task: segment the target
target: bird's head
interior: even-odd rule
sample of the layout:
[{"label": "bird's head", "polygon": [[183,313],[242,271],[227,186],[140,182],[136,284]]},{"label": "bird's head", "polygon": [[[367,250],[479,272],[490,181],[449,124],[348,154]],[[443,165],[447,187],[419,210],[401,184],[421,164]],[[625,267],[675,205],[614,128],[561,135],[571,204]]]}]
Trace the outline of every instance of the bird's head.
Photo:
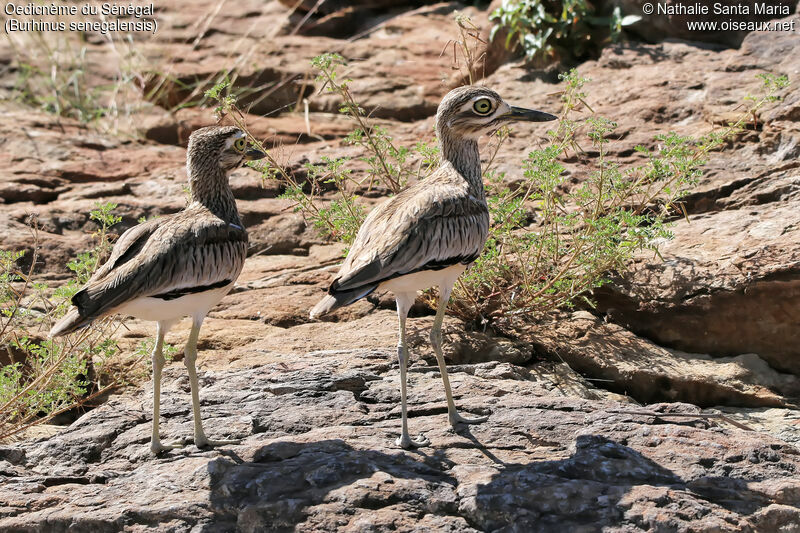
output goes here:
[{"label": "bird's head", "polygon": [[491,134],[505,124],[515,121],[528,121],[539,122],[557,120],[557,116],[544,112],[512,106],[507,103],[494,91],[486,87],[474,86],[463,86],[452,90],[444,97],[438,108],[436,120],[437,132],[440,138],[446,132],[453,136],[470,139],[475,139],[484,134]]},{"label": "bird's head", "polygon": [[240,129],[234,126],[209,126],[194,131],[189,138],[187,160],[189,166],[197,168],[213,166],[217,166],[226,172],[237,168],[245,161],[262,159],[266,155],[261,151],[248,145],[245,133]]}]

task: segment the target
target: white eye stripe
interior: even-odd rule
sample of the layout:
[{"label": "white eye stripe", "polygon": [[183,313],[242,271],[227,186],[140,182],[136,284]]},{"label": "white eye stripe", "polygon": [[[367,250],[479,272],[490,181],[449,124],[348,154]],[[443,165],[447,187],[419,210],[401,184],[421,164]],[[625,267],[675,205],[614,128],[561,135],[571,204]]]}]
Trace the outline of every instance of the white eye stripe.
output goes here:
[{"label": "white eye stripe", "polygon": [[459,111],[466,112],[472,111],[475,103],[481,100],[488,99],[486,96],[480,96],[471,99],[465,102],[460,106]]},{"label": "white eye stripe", "polygon": [[225,149],[229,149],[234,146],[235,143],[240,139],[246,138],[246,134],[242,131],[238,131],[230,136],[225,140]]}]

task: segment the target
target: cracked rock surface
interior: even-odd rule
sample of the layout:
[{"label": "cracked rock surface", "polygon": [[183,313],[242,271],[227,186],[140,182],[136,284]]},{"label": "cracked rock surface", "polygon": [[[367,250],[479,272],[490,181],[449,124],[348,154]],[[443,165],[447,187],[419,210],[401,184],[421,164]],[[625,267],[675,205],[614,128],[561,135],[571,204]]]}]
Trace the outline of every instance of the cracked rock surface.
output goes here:
[{"label": "cracked rock surface", "polygon": [[[209,435],[243,439],[240,444],[202,451],[191,444],[153,459],[148,450],[151,405],[149,390],[112,401],[92,411],[52,438],[0,450],[2,530],[7,531],[141,531],[153,527],[166,531],[423,531],[552,531],[557,528],[575,531],[777,531],[776,525],[800,528],[800,455],[795,447],[775,438],[684,415],[699,412],[694,405],[675,403],[643,407],[564,390],[556,382],[505,363],[482,363],[452,372],[454,393],[462,411],[491,414],[487,422],[454,431],[448,426],[439,375],[432,367],[418,366],[411,374],[411,431],[428,435],[433,446],[403,452],[392,444],[399,431],[397,366],[388,364],[394,354],[376,349],[275,356],[275,362],[256,367],[205,372],[201,380],[204,417]],[[168,440],[191,434],[191,419],[187,378],[175,368],[164,378],[162,436]]]},{"label": "cracked rock surface", "polygon": [[[538,321],[509,339],[447,317],[444,344],[457,404],[466,413],[490,415],[485,423],[451,430],[441,383],[427,338],[434,317],[424,305],[416,305],[409,321],[410,431],[430,438],[432,446],[405,452],[394,445],[400,422],[395,313],[391,299],[377,293],[316,323],[307,314],[330,282],[344,248],[321,238],[281,196],[282,189],[246,167],[233,173],[230,181],[250,237],[249,258],[235,288],[210,314],[202,329],[198,359],[204,420],[209,437],[242,439],[237,445],[201,450],[192,445],[154,458],[148,450],[153,400],[145,362],[130,388],[68,425],[50,428],[49,436],[0,446],[0,532],[414,531],[589,532],[800,532],[800,345],[797,341],[800,282],[800,64],[795,33],[730,34],[738,48],[671,39],[651,44],[633,41],[609,45],[597,59],[579,65],[593,110],[619,123],[608,156],[625,167],[643,163],[637,144],[656,149],[655,134],[671,131],[699,137],[733,118],[732,109],[760,86],[756,73],[786,73],[795,84],[724,151],[709,154],[706,173],[686,200],[687,220],[677,220],[659,258],[645,253],[596,295],[597,307]],[[72,277],[65,263],[91,246],[96,226],[87,215],[97,202],[114,202],[123,221],[111,230],[120,234],[140,218],[171,214],[184,207],[185,143],[192,130],[215,121],[210,109],[178,105],[227,69],[242,83],[271,88],[268,98],[243,99],[251,132],[265,140],[287,169],[303,180],[304,163],[351,156],[354,177],[364,177],[363,153],[342,140],[354,126],[337,112],[338,102],[315,83],[309,58],[330,50],[346,56],[353,95],[402,146],[432,140],[433,114],[442,96],[459,80],[443,47],[457,35],[453,15],[462,10],[488,35],[490,11],[499,4],[389,0],[329,1],[312,13],[316,1],[265,1],[181,0],[157,5],[160,29],[152,38],[133,40],[145,63],[129,135],[105,133],[69,118],[55,117],[6,97],[19,82],[12,47],[0,39],[0,237],[3,249],[31,249],[30,215],[38,214],[40,279],[56,287]],[[557,112],[560,86],[555,71],[537,71],[492,45],[480,80],[515,105]],[[190,437],[192,426],[188,381],[180,358],[190,325],[184,320],[166,338],[179,348],[164,377],[161,430],[164,441]],[[509,182],[518,181],[527,151],[546,141],[547,125],[519,124],[495,160]],[[84,43],[91,80],[113,87],[120,59],[104,39]],[[154,325],[131,320],[115,339],[127,355],[155,331]],[[568,159],[566,187],[578,187],[590,169],[586,160]],[[686,37],[645,25],[649,38]],[[641,0],[615,0],[627,9],[641,9]],[[364,200],[370,205],[387,192],[376,188]],[[308,113],[287,109],[308,98]]]}]

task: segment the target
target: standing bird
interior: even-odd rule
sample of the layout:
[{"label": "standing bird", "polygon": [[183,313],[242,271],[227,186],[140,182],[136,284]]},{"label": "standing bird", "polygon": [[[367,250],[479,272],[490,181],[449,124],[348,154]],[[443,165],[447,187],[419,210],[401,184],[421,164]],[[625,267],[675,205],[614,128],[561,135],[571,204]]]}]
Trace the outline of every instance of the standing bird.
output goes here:
[{"label": "standing bird", "polygon": [[434,286],[439,288],[439,304],[430,337],[445,388],[450,424],[484,422],[488,417],[466,418],[458,414],[452,395],[442,351],[441,329],[447,304],[456,279],[480,255],[488,235],[489,216],[483,183],[477,138],[513,121],[550,121],[558,117],[547,113],[510,106],[494,91],[484,87],[466,86],[451,90],[440,103],[436,117],[436,129],[441,151],[441,166],[427,178],[408,187],[373,210],[361,226],[346,259],[324,298],[311,310],[310,317],[314,318],[359,300],[378,288],[392,291],[395,295],[399,320],[398,360],[400,365],[402,432],[397,444],[404,448],[427,446],[430,442],[427,438],[411,439],[407,426],[406,376],[408,357],[406,341],[406,318],[418,291]]},{"label": "standing bird", "polygon": [[157,322],[157,338],[152,356],[154,401],[151,450],[156,453],[183,446],[178,443],[164,445],[159,440],[160,378],[165,361],[162,350],[165,334],[178,320],[187,315],[194,319],[185,350],[185,363],[190,379],[194,421],[194,442],[198,447],[231,444],[237,441],[214,441],[207,438],[202,426],[196,369],[198,335],[205,316],[232,288],[243,267],[248,242],[228,180],[228,173],[247,160],[257,160],[266,156],[262,151],[248,148],[244,132],[237,128],[212,126],[197,130],[190,136],[187,154],[187,170],[191,192],[191,203],[179,213],[154,219],[129,229],[117,241],[107,262],[97,270],[90,280],[71,300],[74,307],[50,331],[51,338],[64,335],[89,325],[96,319],[113,314],[120,314]]}]

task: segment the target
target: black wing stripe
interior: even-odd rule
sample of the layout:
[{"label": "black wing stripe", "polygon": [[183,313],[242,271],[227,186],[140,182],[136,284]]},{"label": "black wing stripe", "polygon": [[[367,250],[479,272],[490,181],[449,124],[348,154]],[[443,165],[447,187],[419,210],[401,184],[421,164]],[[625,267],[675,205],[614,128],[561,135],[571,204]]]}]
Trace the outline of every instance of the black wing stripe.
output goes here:
[{"label": "black wing stripe", "polygon": [[152,296],[154,298],[162,299],[167,301],[179,298],[186,295],[191,294],[199,293],[212,290],[223,287],[231,283],[231,280],[223,280],[218,282],[208,285],[183,288]]}]

